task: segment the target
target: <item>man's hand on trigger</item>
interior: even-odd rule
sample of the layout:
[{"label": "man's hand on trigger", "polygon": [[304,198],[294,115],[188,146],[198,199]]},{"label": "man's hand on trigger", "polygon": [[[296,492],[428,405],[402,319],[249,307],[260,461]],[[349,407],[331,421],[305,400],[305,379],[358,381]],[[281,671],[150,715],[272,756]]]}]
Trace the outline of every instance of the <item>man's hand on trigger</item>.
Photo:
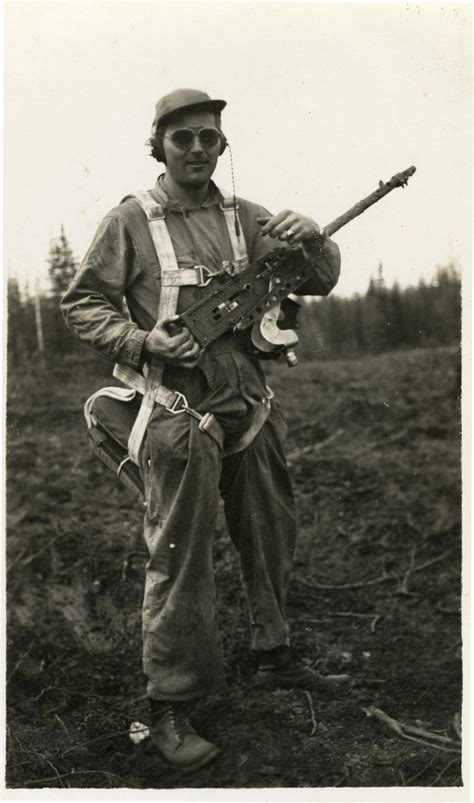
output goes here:
[{"label": "man's hand on trigger", "polygon": [[175,323],[180,317],[176,315],[171,318],[167,317],[159,319],[145,340],[144,347],[145,351],[148,356],[158,357],[168,363],[185,368],[193,368],[199,360],[202,350],[199,345],[194,339],[187,327],[183,327],[177,334],[170,334],[169,327],[169,323]]},{"label": "man's hand on trigger", "polygon": [[315,239],[320,232],[320,226],[311,218],[287,209],[271,217],[261,217],[257,218],[258,224],[262,227],[261,232],[262,236],[268,235],[273,238],[277,238],[282,241],[287,241],[291,244],[296,244],[312,238]]}]

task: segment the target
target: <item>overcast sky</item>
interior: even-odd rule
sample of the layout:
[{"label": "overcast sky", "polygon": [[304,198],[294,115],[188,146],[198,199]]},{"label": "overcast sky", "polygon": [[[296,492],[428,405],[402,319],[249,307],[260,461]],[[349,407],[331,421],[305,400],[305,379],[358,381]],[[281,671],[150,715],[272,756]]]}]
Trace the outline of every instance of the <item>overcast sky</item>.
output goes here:
[{"label": "overcast sky", "polygon": [[[46,273],[49,238],[58,233],[62,222],[77,257],[83,256],[101,219],[127,192],[152,187],[160,168],[145,147],[157,98],[179,86],[197,87],[228,101],[222,123],[232,147],[237,194],[265,205],[274,212],[287,207],[310,215],[325,225],[394,174],[413,164],[418,170],[405,190],[397,190],[336,235],[344,261],[338,293],[363,292],[381,260],[388,285],[397,279],[402,286],[433,277],[436,267],[454,257],[466,269],[470,268],[471,226],[471,4],[389,3],[155,3],[147,3],[6,3],[6,65],[5,258],[11,270],[23,277]],[[222,187],[231,187],[228,152],[221,158],[215,179]]]}]

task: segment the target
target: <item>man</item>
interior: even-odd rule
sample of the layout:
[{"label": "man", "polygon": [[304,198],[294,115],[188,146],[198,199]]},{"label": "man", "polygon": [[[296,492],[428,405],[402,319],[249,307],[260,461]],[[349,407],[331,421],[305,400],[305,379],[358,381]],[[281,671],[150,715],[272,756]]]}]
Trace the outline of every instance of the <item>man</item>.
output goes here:
[{"label": "man", "polygon": [[[267,388],[261,363],[248,349],[248,335],[227,333],[202,351],[187,328],[173,333],[170,323],[202,293],[199,283],[180,286],[177,304],[171,304],[166,261],[175,259],[183,278],[204,264],[207,276],[236,261],[236,250],[245,248],[250,262],[287,242],[300,245],[314,264],[314,277],[298,290],[302,294],[326,295],[337,282],[340,265],[339,250],[309,217],[287,210],[272,216],[264,208],[239,198],[226,217],[224,199],[211,178],[226,143],[219,116],[226,103],[197,90],[179,89],[158,100],[150,142],[152,155],[167,166],[151,193],[152,202],[163,212],[167,230],[158,236],[172,246],[173,253],[154,251],[146,214],[133,196],[107,214],[61,306],[68,324],[84,343],[108,358],[138,371],[151,364],[165,393],[186,399],[186,414],[178,414],[173,404],[155,402],[146,413],[146,430],[137,455],[146,490],[145,538],[149,552],[143,608],[144,669],[148,679],[153,741],[171,764],[185,771],[201,767],[217,756],[218,748],[195,733],[187,718],[191,701],[224,687],[224,671],[215,608],[212,547],[219,496],[223,497],[228,531],[240,554],[241,572],[251,618],[251,648],[257,662],[256,681],[269,686],[320,688],[331,684],[298,661],[291,648],[284,606],[296,534],[293,499],[283,449],[286,426],[278,405]],[[202,422],[216,421],[218,436],[204,430]],[[124,296],[131,316],[122,313]]]}]

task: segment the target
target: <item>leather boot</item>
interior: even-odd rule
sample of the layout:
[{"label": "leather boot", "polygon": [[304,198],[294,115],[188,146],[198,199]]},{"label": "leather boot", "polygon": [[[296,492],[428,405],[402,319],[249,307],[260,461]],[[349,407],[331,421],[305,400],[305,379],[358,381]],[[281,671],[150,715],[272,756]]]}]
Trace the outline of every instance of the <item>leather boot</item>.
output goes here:
[{"label": "leather boot", "polygon": [[151,725],[150,736],[153,743],[171,765],[183,772],[191,772],[204,766],[214,759],[220,752],[219,748],[198,735],[192,726],[185,711],[183,704],[175,704],[171,702],[164,707],[160,717]]}]

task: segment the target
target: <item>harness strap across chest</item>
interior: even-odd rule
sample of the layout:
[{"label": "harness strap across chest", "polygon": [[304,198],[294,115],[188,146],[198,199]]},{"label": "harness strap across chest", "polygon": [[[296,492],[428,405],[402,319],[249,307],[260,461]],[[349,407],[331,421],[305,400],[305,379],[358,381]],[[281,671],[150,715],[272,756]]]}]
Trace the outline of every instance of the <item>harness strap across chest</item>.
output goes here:
[{"label": "harness strap across chest", "polygon": [[[201,414],[190,408],[183,394],[166,388],[162,383],[164,364],[157,359],[152,359],[145,376],[127,366],[115,365],[114,376],[128,386],[143,395],[143,400],[128,441],[128,452],[131,460],[138,466],[141,448],[150,417],[156,404],[160,404],[172,414],[186,413],[199,420],[199,429],[212,437],[223,449],[224,433],[213,413]],[[170,317],[176,314],[180,286],[189,285],[205,286],[213,275],[206,266],[198,265],[188,269],[179,267],[167,226],[163,208],[153,197],[149,191],[132,193],[127,198],[134,198],[140,205],[147,218],[150,233],[160,266],[160,281],[161,285],[157,318]],[[225,220],[233,253],[234,271],[239,272],[247,266],[248,258],[244,238],[237,235],[235,224],[237,211],[231,198],[225,198],[220,206]],[[249,429],[232,449],[232,453],[239,451],[249,445],[265,421],[270,411],[270,398],[274,395],[270,392],[257,409]]]}]

